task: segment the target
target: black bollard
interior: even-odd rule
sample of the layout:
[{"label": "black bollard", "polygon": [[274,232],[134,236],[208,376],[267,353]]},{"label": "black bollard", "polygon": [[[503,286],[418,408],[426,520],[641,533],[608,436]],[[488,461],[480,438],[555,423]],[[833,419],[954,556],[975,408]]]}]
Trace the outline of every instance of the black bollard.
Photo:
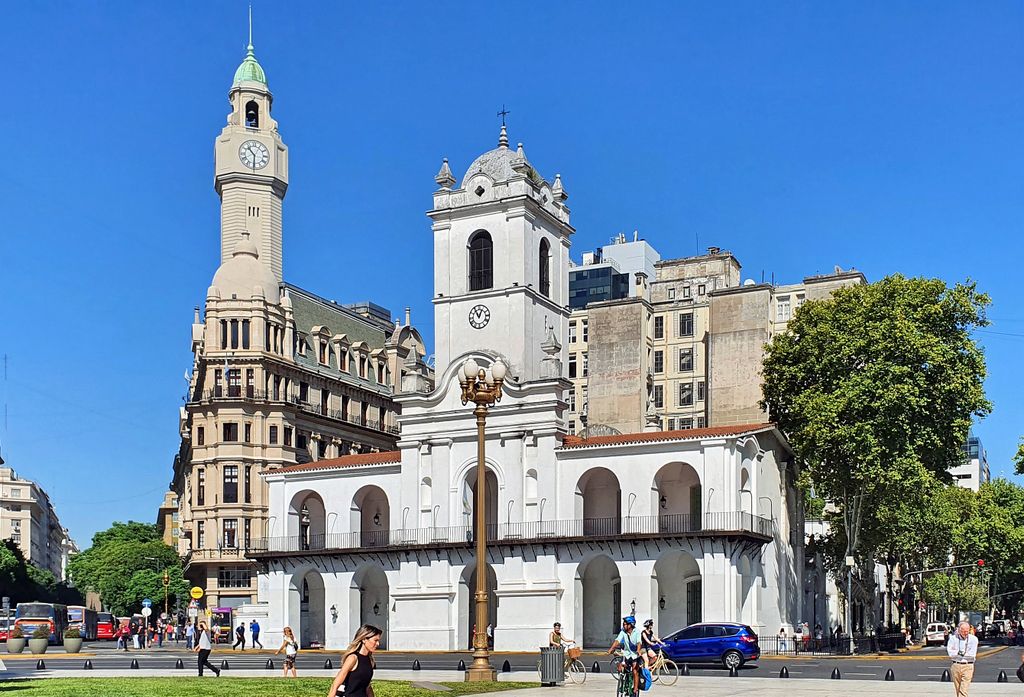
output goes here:
[{"label": "black bollard", "polygon": [[838,668],[839,667],[835,667],[832,672],[830,677],[834,680],[837,680],[841,679],[841,674]]},{"label": "black bollard", "polygon": [[130,669],[138,669],[139,665],[137,659],[133,658],[130,665]]},{"label": "black bollard", "polygon": [[729,670],[729,677],[737,677],[738,675],[738,670],[736,666],[731,666]]},{"label": "black bollard", "polygon": [[511,668],[510,664],[508,660],[503,661],[502,670],[503,673],[507,673],[511,672]]},{"label": "black bollard", "polygon": [[265,669],[270,670],[274,669],[274,664],[272,659],[268,659],[265,665]]},{"label": "black bollard", "polygon": [[789,678],[789,672],[787,667],[783,666],[781,670],[780,669],[779,677],[782,678]]},{"label": "black bollard", "polygon": [[417,659],[413,661],[412,670],[417,671],[421,670],[420,662]]},{"label": "black bollard", "polygon": [[689,664],[684,663],[681,667],[680,674],[684,676],[690,676],[690,669],[688,665]]},{"label": "black bollard", "polygon": [[460,671],[466,671],[466,666],[464,660],[460,659],[457,670]]},{"label": "black bollard", "polygon": [[884,678],[885,681],[894,681],[895,677],[893,669],[889,668],[887,671]]},{"label": "black bollard", "polygon": [[227,670],[229,669],[229,665],[227,659],[223,659],[221,663],[220,668],[222,670]]},{"label": "black bollard", "polygon": [[175,665],[175,669],[182,669],[185,667],[181,658],[177,658]]},{"label": "black bollard", "polygon": [[591,672],[594,673],[599,673],[601,672],[599,663],[595,660],[593,664],[592,665]]},{"label": "black bollard", "polygon": [[940,682],[947,683],[951,681],[950,674],[948,669],[944,669],[944,670],[940,678]]},{"label": "black bollard", "polygon": [[1005,683],[1007,682],[1007,678],[1006,674],[1004,670],[1000,670],[1000,671],[997,678],[997,682],[1000,683]]},{"label": "black bollard", "polygon": [[36,669],[39,670],[45,670],[46,668],[44,661],[42,659],[38,659],[40,660],[37,660]]},{"label": "black bollard", "polygon": [[83,669],[88,670],[92,670],[93,666],[91,660],[86,659]]},{"label": "black bollard", "polygon": [[323,669],[326,670],[332,670],[333,668],[332,662],[331,659],[326,659],[324,663]]}]

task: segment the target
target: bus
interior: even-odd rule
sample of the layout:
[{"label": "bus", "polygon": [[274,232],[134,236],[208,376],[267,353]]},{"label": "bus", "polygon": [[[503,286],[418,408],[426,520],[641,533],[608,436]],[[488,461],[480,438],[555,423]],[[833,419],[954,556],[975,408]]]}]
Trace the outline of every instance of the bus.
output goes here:
[{"label": "bus", "polygon": [[96,618],[97,627],[96,632],[96,639],[115,639],[115,633],[119,626],[117,619],[110,612],[98,612]]},{"label": "bus", "polygon": [[16,607],[16,614],[15,625],[21,627],[25,636],[30,638],[34,630],[40,626],[45,626],[50,630],[49,643],[53,645],[62,645],[64,631],[67,626],[67,607],[61,604],[33,602],[31,603],[18,603]]},{"label": "bus", "polygon": [[68,627],[77,627],[80,632],[80,637],[84,640],[93,641],[97,639],[97,624],[98,620],[96,611],[82,606],[67,606],[68,622]]}]

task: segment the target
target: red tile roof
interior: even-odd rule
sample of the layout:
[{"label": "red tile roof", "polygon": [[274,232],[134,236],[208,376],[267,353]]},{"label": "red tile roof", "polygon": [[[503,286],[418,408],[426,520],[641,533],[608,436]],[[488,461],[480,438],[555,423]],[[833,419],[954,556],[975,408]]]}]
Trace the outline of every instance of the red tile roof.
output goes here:
[{"label": "red tile roof", "polygon": [[749,433],[763,431],[775,426],[770,423],[762,423],[666,431],[657,431],[582,438],[578,436],[565,436],[561,448],[574,448],[678,440],[694,440],[732,436],[737,436]]},{"label": "red tile roof", "polygon": [[292,465],[280,468],[275,471],[285,473],[334,469],[353,466],[392,463],[397,463],[401,461],[401,451],[387,451],[385,452],[355,454],[331,459],[326,459],[308,463]]}]

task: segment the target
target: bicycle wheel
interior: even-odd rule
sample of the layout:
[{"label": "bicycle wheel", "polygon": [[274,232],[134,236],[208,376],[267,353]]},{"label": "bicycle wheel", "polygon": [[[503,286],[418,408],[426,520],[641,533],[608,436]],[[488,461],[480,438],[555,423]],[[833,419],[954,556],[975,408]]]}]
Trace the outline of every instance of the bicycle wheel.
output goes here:
[{"label": "bicycle wheel", "polygon": [[614,656],[609,662],[610,670],[610,674],[617,682],[621,682],[620,678],[621,678],[620,666],[622,662],[622,656]]},{"label": "bicycle wheel", "polygon": [[584,664],[578,659],[574,659],[568,664],[567,675],[570,681],[575,684],[583,684],[586,679],[586,670]]},{"label": "bicycle wheel", "polygon": [[652,677],[655,680],[659,681],[660,685],[671,686],[675,684],[678,679],[678,666],[672,661],[665,658]]}]

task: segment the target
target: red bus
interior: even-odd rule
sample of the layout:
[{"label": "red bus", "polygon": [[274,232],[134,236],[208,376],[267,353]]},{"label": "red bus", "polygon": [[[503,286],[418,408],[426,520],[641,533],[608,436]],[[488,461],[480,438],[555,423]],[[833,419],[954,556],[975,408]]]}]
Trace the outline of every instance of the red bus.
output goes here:
[{"label": "red bus", "polygon": [[62,645],[64,631],[67,625],[67,607],[61,604],[32,602],[34,603],[19,603],[16,607],[16,616],[15,625],[21,627],[26,637],[30,637],[33,631],[40,626],[45,626],[50,630],[49,643],[55,645]]},{"label": "red bus", "polygon": [[68,627],[77,627],[80,632],[80,637],[85,640],[92,641],[97,639],[97,615],[96,611],[82,606],[67,606],[68,622]]},{"label": "red bus", "polygon": [[96,620],[96,639],[115,639],[115,632],[119,625],[117,619],[110,612],[98,612]]}]

